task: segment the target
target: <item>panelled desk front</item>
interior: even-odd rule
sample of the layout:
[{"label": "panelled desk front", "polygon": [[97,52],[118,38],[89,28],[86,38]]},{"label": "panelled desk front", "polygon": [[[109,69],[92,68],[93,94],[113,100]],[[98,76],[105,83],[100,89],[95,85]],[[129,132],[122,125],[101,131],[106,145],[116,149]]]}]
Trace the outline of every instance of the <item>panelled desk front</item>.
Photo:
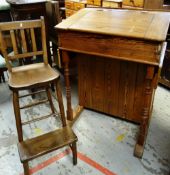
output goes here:
[{"label": "panelled desk front", "polygon": [[74,120],[74,112],[71,105],[71,91],[69,77],[69,69],[70,53],[74,52],[78,53],[78,67],[79,105],[88,108],[92,109],[135,122],[140,124],[139,134],[135,148],[135,156],[142,157],[143,151],[151,114],[154,95],[154,91],[157,86],[157,82],[159,74],[159,67],[162,61],[160,59],[161,55],[165,49],[164,45],[169,24],[170,14],[163,12],[150,12],[133,10],[90,9],[86,8],[81,10],[77,13],[55,27],[58,29],[59,46],[64,64],[67,102],[67,114],[68,120]]}]

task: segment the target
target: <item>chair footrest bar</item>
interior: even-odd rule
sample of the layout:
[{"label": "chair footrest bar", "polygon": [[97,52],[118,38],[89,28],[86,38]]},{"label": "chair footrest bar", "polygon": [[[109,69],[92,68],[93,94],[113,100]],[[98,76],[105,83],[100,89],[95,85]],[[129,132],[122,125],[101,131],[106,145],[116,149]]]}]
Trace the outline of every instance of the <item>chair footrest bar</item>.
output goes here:
[{"label": "chair footrest bar", "polygon": [[56,116],[54,117],[59,116],[59,113],[50,113],[52,114],[48,114],[48,115],[37,118],[24,122],[22,122],[22,125],[30,124],[30,123],[38,121],[45,119],[49,117]]},{"label": "chair footrest bar", "polygon": [[49,101],[50,100],[46,99],[44,100],[43,100],[33,103],[20,107],[20,109],[23,109],[31,107],[37,105],[45,103]]},{"label": "chair footrest bar", "polygon": [[44,90],[40,90],[42,91],[38,91],[27,94],[19,96],[19,98],[21,98],[29,96],[40,93],[47,92]]},{"label": "chair footrest bar", "polygon": [[67,126],[62,128],[34,138],[26,140],[22,142],[18,143],[18,149],[20,156],[21,162],[25,162],[33,159],[60,148],[67,145],[72,144],[72,143],[77,141],[78,140],[71,127]]}]

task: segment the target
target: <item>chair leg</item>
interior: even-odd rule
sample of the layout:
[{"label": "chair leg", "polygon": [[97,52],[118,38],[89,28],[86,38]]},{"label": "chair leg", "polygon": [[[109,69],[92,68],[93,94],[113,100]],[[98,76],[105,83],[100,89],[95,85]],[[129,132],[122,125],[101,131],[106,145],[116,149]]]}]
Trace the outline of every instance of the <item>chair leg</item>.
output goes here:
[{"label": "chair leg", "polygon": [[49,87],[47,88],[46,89],[47,95],[50,105],[52,113],[55,113],[54,105],[53,104],[51,94]]},{"label": "chair leg", "polygon": [[61,118],[63,126],[66,126],[66,120],[65,115],[63,102],[61,89],[60,84],[58,79],[55,84],[56,84],[56,93],[58,100],[59,107],[61,116]]},{"label": "chair leg", "polygon": [[77,149],[76,142],[74,142],[72,143],[72,147],[73,161],[73,165],[76,165],[77,163]]},{"label": "chair leg", "polygon": [[28,162],[24,162],[23,165],[24,171],[24,175],[30,175],[29,171],[29,167]]},{"label": "chair leg", "polygon": [[18,91],[13,91],[13,103],[14,111],[16,122],[17,131],[18,135],[19,142],[23,141],[23,136],[22,127],[21,118],[19,104],[19,100]]}]

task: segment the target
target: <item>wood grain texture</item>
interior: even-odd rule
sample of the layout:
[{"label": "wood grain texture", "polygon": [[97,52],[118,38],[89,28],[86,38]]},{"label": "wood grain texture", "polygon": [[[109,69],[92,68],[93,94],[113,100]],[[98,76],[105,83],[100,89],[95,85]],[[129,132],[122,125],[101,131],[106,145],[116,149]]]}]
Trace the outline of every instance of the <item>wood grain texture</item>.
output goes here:
[{"label": "wood grain texture", "polygon": [[143,7],[144,5],[145,0],[123,0],[123,5],[131,6],[136,7]]},{"label": "wood grain texture", "polygon": [[31,38],[33,51],[36,52],[37,51],[37,47],[35,37],[35,33],[33,28],[30,29],[31,33]]},{"label": "wood grain texture", "polygon": [[12,45],[13,45],[14,54],[18,54],[17,42],[16,39],[15,35],[14,30],[11,30],[10,32]]},{"label": "wood grain texture", "polygon": [[[141,62],[141,63],[157,65],[159,64],[158,49],[160,44],[159,42],[151,41],[146,41],[130,39],[129,38],[113,36],[105,35],[94,34],[83,32],[83,37],[81,32],[72,32],[68,31],[68,32],[65,31],[60,34],[59,35],[59,48],[64,50],[73,51],[77,52],[90,54],[93,55],[106,56],[111,58],[137,62]],[[105,44],[108,43],[110,44]]]},{"label": "wood grain texture", "polygon": [[18,137],[19,142],[23,141],[23,134],[22,127],[21,114],[19,108],[19,95],[17,91],[13,91],[13,105],[15,117],[16,123],[16,125]]},{"label": "wood grain texture", "polygon": [[27,46],[26,41],[25,32],[22,28],[22,30],[20,30],[21,34],[22,45],[23,49],[22,47],[23,50],[23,53],[26,53],[27,51]]},{"label": "wood grain texture", "polygon": [[[142,108],[141,122],[139,136],[138,134],[138,139],[136,147],[134,154],[140,157],[142,157],[143,153],[143,149],[142,149],[144,146],[148,130],[149,126],[150,117],[151,115],[153,95],[154,94],[153,87],[153,79],[155,75],[155,68],[151,66],[148,66],[146,70],[146,72],[144,84],[144,88],[143,99],[144,97]],[[138,147],[142,147],[139,149],[138,151]]]},{"label": "wood grain texture", "polygon": [[[48,56],[48,60],[50,65],[52,65],[51,55],[50,51],[49,38],[49,33],[48,26],[49,28],[48,22],[49,22],[47,18],[46,9],[46,2],[48,1],[44,0],[33,1],[31,0],[18,0],[12,1],[14,0],[8,0],[8,2],[10,5],[10,9],[11,15],[13,19],[17,24],[17,21],[26,20],[34,19],[38,19],[42,16],[43,16],[45,20],[46,32],[47,33],[46,38],[47,36],[46,40]],[[39,37],[40,39],[40,34]],[[38,21],[37,22],[38,24]]]},{"label": "wood grain texture", "polygon": [[133,121],[137,123],[140,123],[142,119],[141,117],[143,101],[143,85],[145,77],[146,71],[143,64],[136,63],[130,62],[125,62],[117,60],[113,60],[92,56],[82,55],[81,53],[78,60],[78,70],[79,104],[82,106],[102,112],[115,116],[123,118],[127,120]]},{"label": "wood grain texture", "polygon": [[115,8],[122,8],[122,0],[103,0],[102,3],[102,7],[106,7]]},{"label": "wood grain texture", "polygon": [[28,21],[14,21],[16,22],[11,25],[11,23],[5,23],[5,25],[1,23],[0,26],[1,30],[6,31],[8,31],[10,27],[10,30],[15,30],[21,27],[23,29],[25,29],[30,28],[34,26],[34,28],[41,27],[42,25],[41,21],[39,20],[33,20],[32,22],[28,23],[26,22]]},{"label": "wood grain texture", "polygon": [[145,0],[144,7],[144,9],[162,9],[163,8],[164,0]]},{"label": "wood grain texture", "polygon": [[[43,84],[46,85],[50,82],[51,82],[59,78],[59,74],[55,71],[48,65],[46,65],[43,63],[35,63],[37,64],[23,66],[19,67],[13,68],[13,72],[11,73],[9,73],[9,85],[11,89],[16,89],[20,90],[21,89],[25,89],[29,88],[33,86],[42,86]],[[25,78],[26,77],[28,78]]]},{"label": "wood grain texture", "polygon": [[78,140],[77,139],[77,138],[70,127],[64,127],[64,128],[53,131],[43,135],[39,136],[35,138],[29,139],[25,141],[18,144],[19,151],[20,157],[22,162],[28,161],[34,159],[39,156],[43,155],[49,152],[53,151],[66,145],[68,145]]},{"label": "wood grain texture", "polygon": [[[44,19],[42,16],[41,20],[40,20],[18,21],[5,23],[1,23],[0,26],[0,38],[2,53],[6,59],[7,65],[9,71],[12,72],[12,66],[10,62],[12,60],[14,60],[26,58],[31,62],[31,60],[34,56],[41,55],[43,56],[43,60],[46,65],[48,64],[47,53],[46,41],[45,28]],[[10,34],[9,40],[11,41],[12,47],[13,50],[9,53],[7,52],[8,50],[7,40],[4,39],[5,32]],[[37,51],[36,47],[36,43],[39,38],[39,42],[42,42],[42,47],[41,45],[38,51]],[[34,29],[38,29],[42,32],[39,33],[35,32],[33,32]],[[19,61],[23,62],[20,60],[19,60]]]},{"label": "wood grain texture", "polygon": [[62,55],[64,66],[64,77],[65,75],[64,79],[65,77],[66,90],[67,106],[67,119],[69,120],[73,120],[73,112],[71,104],[71,89],[69,77],[70,76],[69,67],[69,63],[70,59],[69,58],[69,54],[67,52],[63,51],[62,50]]},{"label": "wood grain texture", "polygon": [[[16,122],[18,136],[19,142],[18,146],[20,157],[24,167],[24,171],[25,175],[29,175],[29,170],[28,161],[45,154],[65,146],[72,146],[73,158],[73,164],[77,164],[77,155],[76,144],[77,138],[70,127],[66,123],[64,108],[61,89],[59,83],[59,75],[48,63],[46,43],[45,25],[43,17],[39,20],[29,20],[17,22],[13,22],[0,24],[0,44],[2,49],[2,53],[5,58],[8,65],[9,73],[9,81],[8,83],[10,88],[13,92],[13,103]],[[60,115],[62,124],[63,127],[58,130],[27,140],[23,140],[22,124],[27,124],[41,120],[46,118],[51,115],[48,115],[34,119],[31,121],[27,121],[23,123],[21,121],[20,109],[23,109],[44,103],[45,102],[49,101],[52,113],[53,114],[55,112],[50,91],[49,92],[49,88],[52,83],[54,83],[56,88],[56,93],[57,99],[59,106]],[[46,89],[47,93],[47,100],[43,100],[39,101],[23,106],[19,106],[19,98],[18,94],[20,90],[28,90],[38,88],[36,87],[40,87]],[[43,57],[43,62],[15,67],[10,64],[10,59],[28,58],[26,57],[32,56],[33,58],[41,54]],[[13,57],[8,52],[8,47],[4,38],[4,32],[9,32],[12,41],[14,52],[12,52]],[[38,37],[42,37],[38,40],[42,42],[42,47],[37,50],[36,46],[36,42]],[[38,26],[41,33],[34,32],[35,27],[37,29]],[[14,35],[14,29],[17,34],[19,33],[21,35]],[[30,34],[30,36],[26,38],[26,34]],[[28,49],[27,47],[32,44],[32,46]],[[16,41],[20,40],[20,43],[17,43]],[[18,53],[17,47],[20,48]],[[18,40],[14,38],[18,36]]]},{"label": "wood grain texture", "polygon": [[[69,82],[69,66],[70,57],[69,52],[77,52],[78,57],[79,103],[82,106],[135,122],[140,124],[140,130],[135,149],[135,155],[141,158],[143,151],[153,105],[154,93],[156,87],[161,54],[169,25],[169,13],[129,10],[89,9],[84,9],[57,26],[56,27],[59,33],[59,47],[65,54],[62,59],[63,59],[65,65],[66,79]],[[69,103],[69,108],[71,108],[71,92],[67,90]],[[70,89],[70,83],[65,86]]]},{"label": "wood grain texture", "polygon": [[[164,41],[166,39],[166,35],[168,28],[167,24],[169,23],[170,19],[170,14],[167,12],[157,12],[133,10],[123,10],[117,9],[119,10],[113,9],[106,10],[104,9],[92,9],[84,8],[86,9],[81,9],[81,10],[66,21],[56,26],[57,29],[64,30],[70,30],[95,33],[111,35],[129,37],[136,38],[140,38],[148,40]],[[158,27],[161,26],[163,27]]]}]

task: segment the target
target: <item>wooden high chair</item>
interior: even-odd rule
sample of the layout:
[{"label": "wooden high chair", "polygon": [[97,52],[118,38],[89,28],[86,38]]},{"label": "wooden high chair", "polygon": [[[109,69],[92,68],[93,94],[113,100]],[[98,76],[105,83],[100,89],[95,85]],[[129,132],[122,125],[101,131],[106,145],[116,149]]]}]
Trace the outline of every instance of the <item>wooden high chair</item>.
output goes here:
[{"label": "wooden high chair", "polygon": [[[4,56],[9,73],[9,86],[13,93],[13,104],[16,122],[18,136],[19,142],[18,146],[21,162],[23,163],[25,175],[28,175],[29,173],[28,161],[45,154],[67,145],[71,147],[73,154],[73,164],[75,165],[77,162],[77,155],[76,144],[77,138],[73,131],[67,124],[65,117],[62,95],[59,82],[59,75],[56,71],[52,69],[48,63],[47,55],[45,27],[43,18],[40,20],[23,21],[19,21],[4,23],[0,23],[0,44],[3,56]],[[54,115],[55,111],[52,100],[51,95],[49,88],[51,83],[54,83],[56,88],[56,93],[58,100],[61,117],[62,124],[62,128],[37,137],[31,139],[23,140],[23,136],[22,125],[37,121],[48,117],[51,115],[44,116],[41,118],[34,119],[33,121],[27,121],[23,123],[21,119],[20,110],[34,105],[38,105],[48,101],[50,105],[52,113],[50,114]],[[30,94],[19,97],[19,90],[25,90],[35,88],[40,88],[38,87],[44,88],[47,93],[47,100],[42,100],[38,102],[21,107],[19,104],[19,98],[28,96]],[[24,65],[16,67],[12,67],[11,64],[14,60],[19,60],[20,63],[24,62],[25,59],[33,59],[41,55],[43,58],[43,63],[37,63],[28,65]],[[4,36],[8,31],[10,34],[13,52],[8,53],[7,43],[4,38]],[[39,49],[38,41],[41,41],[37,38],[41,38],[42,44],[41,49]],[[33,94],[43,92],[42,91],[31,93]]]}]

